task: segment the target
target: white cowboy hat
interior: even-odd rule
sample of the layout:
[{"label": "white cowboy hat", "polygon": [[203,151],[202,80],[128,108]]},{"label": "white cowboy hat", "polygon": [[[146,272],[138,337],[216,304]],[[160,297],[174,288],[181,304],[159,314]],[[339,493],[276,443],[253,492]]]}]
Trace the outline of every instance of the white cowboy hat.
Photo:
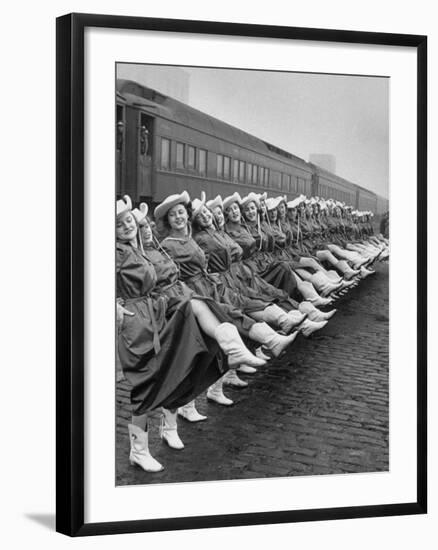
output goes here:
[{"label": "white cowboy hat", "polygon": [[206,206],[211,210],[219,206],[223,211],[223,203],[221,195],[219,195],[215,197],[215,198],[208,201],[207,200]]},{"label": "white cowboy hat", "polygon": [[238,192],[235,192],[235,193],[223,199],[223,209],[226,210],[229,206],[235,202],[237,202],[240,206],[241,200],[241,198]]},{"label": "white cowboy hat", "polygon": [[292,200],[287,203],[287,208],[291,209],[294,208],[295,208],[300,204],[306,200],[306,196],[301,194],[301,195]]},{"label": "white cowboy hat", "polygon": [[200,213],[206,202],[206,195],[204,191],[202,191],[201,194],[201,199],[195,198],[192,202],[192,217],[193,219]]},{"label": "white cowboy hat", "polygon": [[250,192],[248,195],[242,198],[240,203],[242,207],[243,207],[248,204],[248,203],[253,202],[255,203],[257,208],[259,207],[259,195],[253,192]]},{"label": "white cowboy hat", "polygon": [[171,208],[178,204],[182,204],[187,205],[190,201],[190,197],[187,191],[184,191],[180,194],[174,194],[169,196],[156,207],[154,211],[154,218],[157,220],[164,217]]},{"label": "white cowboy hat", "polygon": [[276,199],[278,200],[278,204],[282,203],[280,202],[285,202],[283,203],[287,204],[287,196],[285,195],[281,195],[283,196],[277,196]]},{"label": "white cowboy hat", "polygon": [[132,212],[132,213],[136,219],[137,223],[141,224],[146,217],[148,212],[148,205],[144,202],[139,205],[139,208],[135,208]]},{"label": "white cowboy hat", "polygon": [[283,199],[283,197],[278,197],[274,198],[269,198],[265,201],[266,203],[266,207],[268,211],[276,209],[280,203]]},{"label": "white cowboy hat", "polygon": [[123,199],[118,200],[116,203],[116,215],[118,216],[124,212],[130,210],[132,210],[132,202],[129,196],[124,194]]}]

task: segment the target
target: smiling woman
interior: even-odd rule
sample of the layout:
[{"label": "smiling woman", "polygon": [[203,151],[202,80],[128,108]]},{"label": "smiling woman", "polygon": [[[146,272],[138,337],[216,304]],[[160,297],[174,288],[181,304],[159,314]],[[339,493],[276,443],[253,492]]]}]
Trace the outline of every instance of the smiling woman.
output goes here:
[{"label": "smiling woman", "polygon": [[[424,339],[425,295],[416,286],[402,284],[424,270],[425,171],[426,39],[422,37],[293,28],[115,17],[74,14],[58,20],[57,46],[59,135],[58,162],[59,249],[58,338],[59,420],[57,424],[59,531],[78,534],[305,520],[422,512],[426,504]],[[394,344],[388,354],[388,326],[374,324],[374,297],[388,304],[387,265],[383,264],[350,295],[345,295],[326,335],[309,342],[299,338],[288,355],[259,371],[238,410],[224,412],[183,434],[190,446],[174,468],[157,475],[128,467],[128,430],[119,430],[130,416],[127,382],[118,383],[114,400],[114,345],[114,249],[120,262],[131,257],[146,274],[133,297],[140,303],[155,298],[156,285],[147,284],[152,272],[130,233],[130,218],[120,223],[118,247],[114,246],[114,187],[117,199],[128,193],[136,203],[158,204],[165,196],[186,190],[196,198],[203,189],[210,197],[252,192],[285,195],[290,202],[299,194],[345,202],[358,211],[374,210],[377,195],[359,187],[361,175],[378,164],[366,144],[387,152],[390,143],[390,174],[396,183],[391,204],[391,232],[394,242],[391,272],[410,276],[391,282],[391,332]],[[159,65],[164,76],[171,77],[170,63],[191,74],[190,95],[180,98],[170,89],[164,90],[146,74],[145,82],[119,71],[119,66],[128,69],[133,59]],[[379,103],[365,83],[379,80],[391,93],[391,139],[379,139],[374,122],[388,124],[384,116],[372,116]],[[304,160],[313,152],[336,154],[336,169],[323,170]],[[339,264],[387,243],[365,237],[344,260],[330,258]],[[135,262],[118,265],[117,286],[121,293],[137,279],[128,270]],[[171,452],[151,433],[151,452],[159,462],[172,464]],[[413,257],[400,267],[400,237],[411,238]],[[366,99],[362,107],[350,105],[358,97],[348,85],[355,80]],[[349,220],[333,219],[340,241],[345,240]],[[168,237],[166,247],[174,240],[185,254],[186,237]],[[358,135],[370,138],[361,141],[361,159],[352,153]],[[346,173],[342,166],[341,153],[359,172]],[[133,326],[135,317],[121,311],[125,327]],[[333,148],[340,130],[346,140],[337,151]],[[310,239],[318,232],[313,220],[307,220]],[[204,333],[193,304],[188,299],[198,329]],[[200,401],[201,411],[213,412],[216,406]],[[388,393],[388,356],[394,368]],[[328,475],[366,470],[369,475]],[[283,476],[281,492],[278,481],[256,479]],[[391,442],[388,433],[389,399],[391,406]],[[353,124],[352,111],[359,113],[361,124]],[[162,291],[156,302],[172,302]],[[420,257],[414,261],[417,234]],[[127,490],[116,490],[126,484],[138,485]],[[136,306],[120,305],[131,314]],[[189,439],[189,432],[208,435]],[[207,86],[197,87],[196,74]],[[230,106],[241,118],[230,117]],[[310,102],[317,92],[323,100]],[[189,483],[198,479],[217,483]],[[413,210],[412,220],[402,214]],[[339,84],[334,94],[330,81]],[[330,230],[330,219],[321,221]],[[262,125],[251,124],[262,117]],[[348,183],[337,172],[352,180]]]},{"label": "smiling woman", "polygon": [[[163,413],[160,431],[161,438],[173,449],[183,449],[184,445],[177,432],[177,408],[186,406],[195,397],[220,377],[224,369],[218,355],[219,347],[228,358],[228,364],[232,366],[245,361],[256,366],[263,365],[264,361],[255,357],[246,349],[235,328],[221,315],[222,324],[203,301],[192,299],[194,294],[180,286],[178,292],[167,292],[163,290],[178,270],[162,270],[159,274],[145,253],[138,229],[137,221],[146,218],[147,207],[133,212],[130,198],[126,195],[124,200],[118,200],[116,225],[117,245],[116,250],[118,342],[118,352],[124,373],[131,386],[132,419],[129,428],[131,448],[129,460],[148,472],[159,472],[163,467],[149,454],[148,441],[148,413],[161,406]],[[171,223],[178,232],[182,221],[187,219],[186,209],[175,204]],[[151,233],[146,227],[143,236],[146,240]],[[161,275],[161,285],[157,283]]]}]

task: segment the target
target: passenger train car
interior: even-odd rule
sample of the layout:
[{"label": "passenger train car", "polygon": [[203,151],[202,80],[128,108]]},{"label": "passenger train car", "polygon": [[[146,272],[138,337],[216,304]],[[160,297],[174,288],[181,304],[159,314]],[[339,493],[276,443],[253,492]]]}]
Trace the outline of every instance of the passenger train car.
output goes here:
[{"label": "passenger train car", "polygon": [[145,201],[151,205],[155,205],[169,195],[187,190],[192,197],[199,197],[202,188],[210,198],[220,194],[224,197],[237,191],[243,196],[252,191],[259,192],[267,191],[269,195],[286,195],[290,200],[302,193],[308,196],[319,196],[340,200],[359,209],[380,213],[388,210],[388,201],[367,190],[275,146],[152,89],[129,80],[117,80],[116,137],[116,191],[119,196],[129,194],[135,202]]}]

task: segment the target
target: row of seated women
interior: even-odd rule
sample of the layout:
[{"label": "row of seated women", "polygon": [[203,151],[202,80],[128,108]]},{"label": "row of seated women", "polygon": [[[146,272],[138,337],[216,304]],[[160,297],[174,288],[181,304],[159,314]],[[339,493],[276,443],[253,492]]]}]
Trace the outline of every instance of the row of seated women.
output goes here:
[{"label": "row of seated women", "polygon": [[150,455],[148,444],[148,413],[162,407],[160,436],[173,450],[185,447],[177,431],[177,415],[191,422],[206,420],[195,408],[195,398],[205,391],[209,400],[225,406],[234,404],[223,392],[224,383],[241,388],[248,385],[236,373],[251,374],[272,358],[280,357],[300,333],[306,337],[323,328],[337,310],[323,311],[338,297],[372,273],[371,263],[389,256],[388,242],[382,237],[373,235],[369,213],[356,212],[340,203],[301,196],[287,203],[285,197],[270,198],[252,193],[242,199],[237,192],[223,199],[219,196],[207,202],[205,196],[191,200],[187,192],[166,197],[155,209],[153,223],[148,217],[148,206],[143,203],[133,210],[129,196],[117,201],[116,253],[118,353],[123,372],[131,387],[132,420],[129,425],[131,463],[150,473],[162,470],[162,465]]}]

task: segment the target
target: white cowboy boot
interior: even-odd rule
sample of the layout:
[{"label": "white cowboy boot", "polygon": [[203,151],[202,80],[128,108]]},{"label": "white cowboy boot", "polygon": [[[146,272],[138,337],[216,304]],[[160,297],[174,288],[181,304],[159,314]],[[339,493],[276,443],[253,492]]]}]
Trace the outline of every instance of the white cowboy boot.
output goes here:
[{"label": "white cowboy boot", "polygon": [[337,267],[343,272],[344,276],[345,279],[349,280],[358,275],[359,275],[360,271],[352,269],[346,260],[339,260]]},{"label": "white cowboy boot", "polygon": [[307,316],[307,312],[303,312],[298,309],[294,310],[292,310],[288,312],[288,316],[293,320],[294,324],[294,326],[301,324]]},{"label": "white cowboy boot", "polygon": [[186,420],[193,423],[203,421],[207,419],[207,416],[200,414],[197,410],[195,406],[195,399],[183,406],[178,408],[178,414]]},{"label": "white cowboy boot", "polygon": [[259,367],[265,365],[266,361],[255,356],[246,348],[240,336],[236,327],[230,323],[223,323],[215,328],[215,338],[218,344],[227,357],[229,366],[232,367],[243,363],[255,367]]},{"label": "white cowboy boot", "polygon": [[139,427],[133,424],[128,424],[128,427],[130,439],[130,453],[129,458],[131,465],[135,464],[141,467],[144,471],[151,472],[158,472],[163,470],[163,466],[151,456],[148,447],[148,432],[146,432]]},{"label": "white cowboy boot", "polygon": [[230,406],[234,404],[232,400],[226,397],[223,392],[223,377],[216,382],[208,388],[207,393],[207,399],[215,402],[218,404],[226,406]]},{"label": "white cowboy boot", "polygon": [[341,286],[342,282],[334,282],[322,272],[318,272],[311,276],[311,282],[315,287],[321,295],[323,297],[327,297],[328,295],[336,290]]},{"label": "white cowboy boot", "polygon": [[341,285],[339,289],[340,290],[348,289],[349,288],[355,286],[355,281],[353,280],[348,280],[344,279],[341,281]]},{"label": "white cowboy boot", "polygon": [[320,322],[313,321],[306,319],[300,328],[300,332],[306,337],[310,336],[312,333],[317,331],[323,328],[327,325],[328,321],[318,321]]},{"label": "white cowboy boot", "polygon": [[335,270],[330,270],[325,272],[326,276],[331,280],[331,282],[337,283],[342,282],[342,278],[340,276]]},{"label": "white cowboy boot", "polygon": [[236,370],[242,373],[247,374],[254,374],[258,370],[254,368],[244,364],[242,364],[238,366]]},{"label": "white cowboy boot", "polygon": [[258,346],[255,351],[255,355],[259,358],[266,360],[264,361],[269,361],[271,358],[263,352],[262,346]]},{"label": "white cowboy boot", "polygon": [[294,319],[278,306],[274,304],[267,307],[263,310],[263,321],[278,326],[281,330],[287,334],[289,334],[295,325],[297,324]]},{"label": "white cowboy boot", "polygon": [[223,378],[223,384],[225,385],[229,385],[233,387],[241,388],[249,386],[247,382],[242,380],[238,377],[235,369],[229,369],[225,374]]},{"label": "white cowboy boot", "polygon": [[331,298],[326,298],[317,296],[319,297],[314,299],[309,299],[315,306],[319,306],[323,307],[329,305],[333,303],[333,299]]},{"label": "white cowboy boot", "polygon": [[301,281],[301,280],[297,282],[297,287],[299,291],[306,300],[312,301],[315,299],[319,298],[319,295],[311,283],[307,281]]},{"label": "white cowboy boot", "polygon": [[316,308],[312,303],[308,302],[303,302],[298,305],[300,311],[307,314],[307,318],[312,321],[321,321],[328,320],[337,312],[336,308],[329,312],[323,312]]},{"label": "white cowboy boot", "polygon": [[278,357],[295,339],[298,333],[296,332],[287,336],[284,336],[277,333],[266,323],[255,323],[251,328],[249,332],[250,338],[263,344],[267,349],[271,351],[274,357]]},{"label": "white cowboy boot", "polygon": [[179,437],[177,430],[177,412],[172,413],[171,411],[162,407],[163,414],[161,418],[160,436],[168,445],[170,447],[177,450],[180,450],[184,448],[184,444]]},{"label": "white cowboy boot", "polygon": [[370,275],[375,274],[375,271],[373,270],[369,270],[366,268],[362,266],[360,269],[361,278],[363,279]]}]

